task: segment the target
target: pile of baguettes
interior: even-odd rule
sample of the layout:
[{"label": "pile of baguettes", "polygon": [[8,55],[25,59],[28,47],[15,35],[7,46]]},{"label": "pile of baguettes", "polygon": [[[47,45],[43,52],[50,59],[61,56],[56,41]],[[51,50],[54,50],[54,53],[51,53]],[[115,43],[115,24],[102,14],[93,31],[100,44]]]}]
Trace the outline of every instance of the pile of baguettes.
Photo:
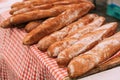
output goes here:
[{"label": "pile of baguettes", "polygon": [[120,53],[118,54],[114,54],[120,50],[120,32],[116,32],[117,27],[117,23],[115,22],[104,24],[105,20],[105,18],[96,14],[88,14],[89,11],[94,8],[94,6],[90,1],[86,0],[26,0],[28,1],[18,2],[16,3],[11,6],[11,10],[10,11],[11,17],[10,17],[1,23],[0,26],[4,28],[9,28],[18,25],[25,25],[25,30],[30,33],[28,33],[25,37],[23,41],[23,44],[27,45],[31,45],[35,43],[37,43],[38,48],[42,51],[47,51],[49,57],[57,57],[56,60],[59,66],[62,67],[67,67],[68,69],[69,76],[72,78],[80,77],[89,75],[97,72],[102,71],[120,64]]}]

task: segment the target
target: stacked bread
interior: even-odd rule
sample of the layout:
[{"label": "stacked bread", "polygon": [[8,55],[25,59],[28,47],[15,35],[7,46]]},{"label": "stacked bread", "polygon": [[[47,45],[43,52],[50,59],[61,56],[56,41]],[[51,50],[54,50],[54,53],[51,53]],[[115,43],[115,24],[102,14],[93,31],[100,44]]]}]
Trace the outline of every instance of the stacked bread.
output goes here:
[{"label": "stacked bread", "polygon": [[73,78],[86,76],[94,73],[99,72],[118,65],[120,64],[120,54],[116,54],[120,49],[120,32],[116,33],[117,25],[117,23],[115,22],[108,23],[104,24],[105,20],[105,18],[96,14],[92,14],[88,13],[90,10],[94,8],[94,6],[90,1],[86,0],[26,0],[22,2],[18,2],[12,5],[11,8],[10,12],[11,16],[0,24],[1,27],[6,28],[11,28],[15,26],[18,27],[18,25],[25,25],[24,29],[28,32],[23,41],[24,46],[25,45],[31,45],[37,43],[37,47],[42,51],[47,51],[48,56],[56,59],[57,62],[60,67],[67,67],[68,69],[69,77]]}]

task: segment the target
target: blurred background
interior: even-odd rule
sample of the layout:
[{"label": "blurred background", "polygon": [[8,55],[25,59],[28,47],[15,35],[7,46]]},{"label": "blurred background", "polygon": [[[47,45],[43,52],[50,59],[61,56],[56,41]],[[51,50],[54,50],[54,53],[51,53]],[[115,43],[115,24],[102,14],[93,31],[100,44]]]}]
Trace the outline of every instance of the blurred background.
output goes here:
[{"label": "blurred background", "polygon": [[120,31],[120,0],[91,0],[95,3],[93,4],[96,4],[96,8],[91,12],[93,12],[103,16],[106,17],[107,22],[116,21],[118,22],[119,26],[118,30]]}]

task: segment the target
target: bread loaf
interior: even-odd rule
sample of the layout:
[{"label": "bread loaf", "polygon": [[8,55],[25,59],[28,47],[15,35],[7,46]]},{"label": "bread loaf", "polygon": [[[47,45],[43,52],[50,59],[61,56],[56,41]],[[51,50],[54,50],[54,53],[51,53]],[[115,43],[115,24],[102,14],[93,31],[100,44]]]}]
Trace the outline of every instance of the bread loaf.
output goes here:
[{"label": "bread loaf", "polygon": [[120,65],[120,52],[117,53],[113,56],[105,61],[99,64],[94,68],[88,72],[81,76],[81,78],[84,77],[89,76],[89,75],[97,73],[103,71],[107,70]]},{"label": "bread loaf", "polygon": [[48,47],[52,44],[57,41],[63,40],[63,39],[67,34],[68,36],[68,32],[71,32],[69,33],[73,32],[78,29],[82,27],[86,27],[84,26],[88,24],[92,21],[94,20],[92,19],[96,19],[94,18],[99,17],[95,14],[89,14],[79,19],[78,21],[74,22],[60,30],[53,33],[48,36],[45,37],[40,40],[38,44],[38,48],[43,51],[47,50]]},{"label": "bread loaf", "polygon": [[13,8],[10,10],[10,14],[14,15],[23,13],[28,12],[35,10],[43,10],[52,8],[54,6],[51,4],[42,4],[44,5],[30,7],[26,7],[21,9]]},{"label": "bread loaf", "polygon": [[[61,41],[56,42],[49,47],[47,51],[49,56],[51,57],[55,57],[62,51],[66,48],[69,47],[79,40],[80,37],[85,34],[99,27],[104,23],[105,19],[104,17],[98,17],[94,19],[93,22],[92,22],[85,27],[83,27],[75,31],[75,36],[74,35],[70,37],[68,37]],[[73,34],[74,32],[71,30],[72,31],[71,34]]]},{"label": "bread loaf", "polygon": [[34,29],[44,21],[41,20],[35,20],[37,21],[32,21],[28,23],[25,27],[25,31],[28,32],[32,31]]},{"label": "bread loaf", "polygon": [[30,1],[17,2],[13,4],[12,4],[11,8],[17,8],[21,9],[22,8],[30,6],[29,7],[40,5],[43,4],[56,2],[60,0],[32,0]]},{"label": "bread loaf", "polygon": [[92,69],[100,63],[106,60],[112,56],[117,52],[120,50],[120,32],[117,33],[111,37],[105,39],[97,45],[92,49],[87,52],[76,57],[72,59],[68,66],[68,72],[70,77],[76,77],[80,76],[84,74]]},{"label": "bread loaf", "polygon": [[[7,25],[12,24],[19,24],[27,22],[34,20],[41,19],[41,18],[45,18],[49,17],[56,16],[61,13],[65,11],[67,8],[68,10],[68,6],[70,8],[71,7],[76,6],[74,5],[67,6],[69,5],[65,6],[59,6],[52,8],[48,10],[38,10],[27,12],[25,13],[12,16],[8,19],[4,21],[3,22],[2,24],[1,22],[1,27],[5,28],[10,26]],[[5,24],[6,21],[10,21],[9,22],[8,24]]]},{"label": "bread loaf", "polygon": [[33,1],[29,1],[17,2],[12,5],[11,8],[15,8],[20,9],[27,7],[40,6],[38,5],[49,4],[49,3],[52,4],[50,3],[61,4],[66,4],[80,2],[85,2],[92,3],[90,1],[86,0],[45,0],[43,1],[39,0],[31,0]]},{"label": "bread loaf", "polygon": [[[88,10],[89,8],[89,10],[93,7],[92,4],[86,3],[82,3],[78,4],[74,4],[68,5],[57,6],[50,9],[44,10],[37,10],[28,12],[21,14],[15,15],[10,17],[9,24],[5,24],[6,20],[2,22],[4,23],[1,23],[1,27],[5,28],[10,26],[7,25],[11,24],[15,24],[14,25],[23,23],[28,22],[30,21],[39,19],[44,18],[56,16],[68,9],[74,8],[74,7],[78,6],[82,6],[86,4],[87,5],[89,5],[85,7],[88,7],[89,6]],[[86,12],[86,9],[85,10]]]},{"label": "bread loaf", "polygon": [[[49,20],[49,19],[45,21],[39,26],[35,29],[33,30],[28,34],[26,36],[23,41],[23,43],[28,45],[36,43],[42,38],[47,35],[49,35],[49,34],[58,30],[71,23],[87,13],[88,13],[88,12],[93,6],[90,4],[84,3],[80,3],[82,4],[76,5],[77,6],[73,7],[72,8],[67,10],[61,14],[56,17],[52,18],[54,19]],[[87,6],[84,6],[85,5]]]},{"label": "bread loaf", "polygon": [[65,67],[63,66],[67,66],[70,61],[71,60],[73,60],[71,59],[79,55],[80,54],[81,54],[91,49],[96,45],[102,40],[107,37],[111,36],[112,35],[116,32],[117,27],[117,23],[115,22],[112,23],[106,24],[104,25],[99,28],[98,28],[95,30],[80,37],[78,41],[76,43],[69,47],[65,49],[61,52],[59,54],[57,58],[57,62],[60,66]]},{"label": "bread loaf", "polygon": [[[55,6],[57,6],[62,5],[60,6],[65,5],[76,4],[81,3],[86,1],[80,0],[81,1],[75,0],[70,1],[72,0],[68,1],[70,0],[65,1],[67,0],[63,1],[59,1],[51,3],[48,3],[40,5],[30,7],[28,6],[20,9],[16,8],[12,8],[10,11],[10,14],[16,15],[17,14],[23,13],[34,10],[38,10],[49,9]],[[88,2],[89,2],[89,1],[88,0]]]}]

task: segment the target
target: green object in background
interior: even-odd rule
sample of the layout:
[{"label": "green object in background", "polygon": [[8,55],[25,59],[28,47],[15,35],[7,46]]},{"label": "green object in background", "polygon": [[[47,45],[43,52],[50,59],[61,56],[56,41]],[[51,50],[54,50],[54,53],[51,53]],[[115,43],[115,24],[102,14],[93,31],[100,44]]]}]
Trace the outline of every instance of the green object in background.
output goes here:
[{"label": "green object in background", "polygon": [[118,19],[120,19],[120,6],[119,6],[115,4],[108,4],[107,9],[107,14],[110,16],[112,16]]}]

